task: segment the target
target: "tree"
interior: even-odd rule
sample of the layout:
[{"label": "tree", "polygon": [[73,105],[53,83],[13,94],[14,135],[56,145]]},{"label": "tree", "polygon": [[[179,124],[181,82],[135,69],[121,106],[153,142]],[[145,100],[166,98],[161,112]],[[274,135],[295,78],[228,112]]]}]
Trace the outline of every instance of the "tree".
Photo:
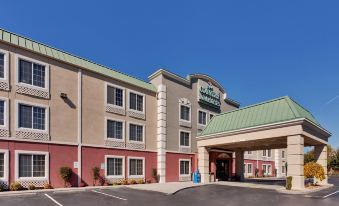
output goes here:
[{"label": "tree", "polygon": [[66,167],[61,167],[60,170],[60,175],[64,182],[64,185],[66,188],[67,184],[68,182],[69,184],[72,177],[73,172],[71,168],[69,167],[64,166]]},{"label": "tree", "polygon": [[304,165],[304,176],[307,178],[316,178],[316,180],[318,180],[322,181],[322,180],[326,179],[325,174],[324,168],[319,164],[314,162],[310,162]]},{"label": "tree", "polygon": [[310,162],[314,162],[316,161],[315,158],[314,150],[311,150],[307,152],[304,154],[304,164],[306,164]]}]

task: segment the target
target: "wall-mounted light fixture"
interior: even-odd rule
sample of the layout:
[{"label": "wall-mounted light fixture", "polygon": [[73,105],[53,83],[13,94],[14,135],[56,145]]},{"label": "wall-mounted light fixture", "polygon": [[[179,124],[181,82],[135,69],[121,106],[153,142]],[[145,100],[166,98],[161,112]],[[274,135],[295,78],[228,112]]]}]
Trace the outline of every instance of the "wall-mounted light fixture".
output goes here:
[{"label": "wall-mounted light fixture", "polygon": [[68,98],[66,93],[60,93],[60,97],[63,99],[67,99]]}]

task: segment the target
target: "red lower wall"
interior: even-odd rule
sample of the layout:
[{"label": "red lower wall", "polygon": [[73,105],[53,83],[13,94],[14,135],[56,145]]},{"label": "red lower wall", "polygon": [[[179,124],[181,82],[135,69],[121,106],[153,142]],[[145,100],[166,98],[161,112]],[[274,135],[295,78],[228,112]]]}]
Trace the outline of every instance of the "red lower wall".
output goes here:
[{"label": "red lower wall", "polygon": [[167,152],[166,155],[166,181],[169,182],[175,182],[179,181],[179,160],[182,159],[191,159],[191,172],[194,172],[196,169],[197,162],[196,155],[194,154],[189,154],[173,153]]}]

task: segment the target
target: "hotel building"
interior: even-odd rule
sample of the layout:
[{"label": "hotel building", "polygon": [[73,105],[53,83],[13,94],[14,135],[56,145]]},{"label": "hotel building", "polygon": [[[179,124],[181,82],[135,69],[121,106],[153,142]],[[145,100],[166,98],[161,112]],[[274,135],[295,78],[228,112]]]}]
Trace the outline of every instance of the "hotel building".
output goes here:
[{"label": "hotel building", "polygon": [[[217,114],[238,110],[240,104],[228,98],[228,93],[222,85],[208,75],[194,74],[184,78],[165,70],[161,69],[149,76],[149,83],[35,41],[4,30],[0,30],[0,183],[6,186],[13,182],[19,182],[25,187],[32,184],[41,188],[46,182],[55,187],[63,187],[64,183],[59,174],[59,169],[64,166],[72,167],[73,173],[71,185],[79,187],[81,183],[92,185],[92,167],[99,167],[102,177],[109,183],[120,182],[125,179],[135,179],[152,180],[153,171],[156,170],[160,182],[190,181],[192,172],[198,168],[197,142],[196,138]],[[244,176],[255,176],[256,167],[259,171],[258,175],[284,176],[286,149],[267,149],[258,151],[245,151],[244,163]],[[210,149],[209,154],[209,168],[211,181],[231,179],[235,174],[235,153],[226,149]]]}]

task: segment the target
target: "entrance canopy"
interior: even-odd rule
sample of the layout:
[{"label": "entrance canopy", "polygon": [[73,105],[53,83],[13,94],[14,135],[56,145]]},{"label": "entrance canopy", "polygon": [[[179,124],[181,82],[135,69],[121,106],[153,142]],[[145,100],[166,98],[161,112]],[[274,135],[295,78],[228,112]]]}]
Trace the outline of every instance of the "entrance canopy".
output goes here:
[{"label": "entrance canopy", "polygon": [[[322,160],[326,157],[321,152],[327,152],[325,147],[331,134],[325,129],[320,124],[311,113],[289,97],[282,97],[276,99],[217,115],[213,118],[203,131],[197,138],[199,151],[199,166],[202,174],[201,168],[208,173],[207,156],[209,150],[216,149],[236,152],[236,157],[241,160],[235,170],[240,170],[238,175],[242,175],[241,158],[243,162],[243,152],[250,150],[272,149],[287,148],[288,161],[289,167],[288,174],[295,176],[294,181],[298,180],[298,186],[295,181],[295,188],[303,188],[303,162],[304,146],[317,146],[324,149],[320,150]],[[323,166],[328,166],[322,161]]]}]

